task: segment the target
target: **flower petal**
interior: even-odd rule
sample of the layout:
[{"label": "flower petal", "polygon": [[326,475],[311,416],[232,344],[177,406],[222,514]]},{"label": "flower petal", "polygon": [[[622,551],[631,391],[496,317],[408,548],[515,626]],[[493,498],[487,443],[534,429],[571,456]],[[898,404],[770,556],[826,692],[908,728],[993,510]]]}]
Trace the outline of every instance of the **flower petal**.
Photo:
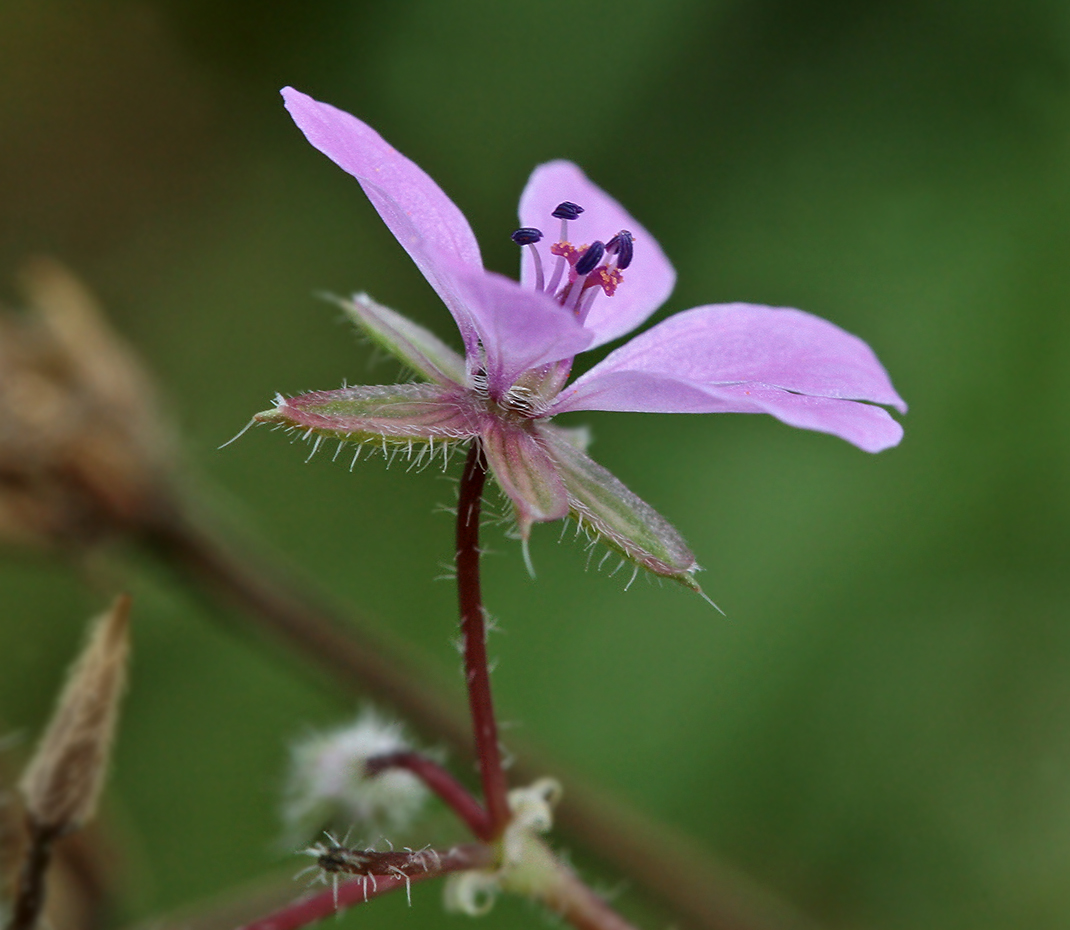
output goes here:
[{"label": "flower petal", "polygon": [[511,279],[489,272],[458,273],[458,284],[484,348],[488,390],[492,397],[498,398],[512,385],[521,373],[531,368],[573,356],[588,347],[592,337],[590,332],[568,311],[547,295],[523,287]]},{"label": "flower petal", "polygon": [[522,538],[528,539],[532,523],[563,519],[569,512],[569,499],[555,463],[546,452],[538,436],[519,426],[499,420],[491,420],[483,432],[483,447],[490,469],[504,492],[513,503]]},{"label": "flower petal", "polygon": [[570,512],[583,528],[595,534],[598,540],[644,569],[675,580],[696,591],[701,590],[693,578],[698,566],[693,555],[681,536],[667,520],[629,490],[612,474],[585,454],[565,432],[551,425],[541,424],[537,429],[558,467],[568,492]]},{"label": "flower petal", "polygon": [[469,407],[461,390],[444,388],[436,384],[406,384],[347,387],[342,390],[313,392],[289,398],[279,397],[274,409],[257,414],[254,419],[259,422],[274,423],[306,430],[318,435],[341,440],[359,442],[376,439],[391,443],[428,442],[438,441],[457,442],[479,434],[479,415]]},{"label": "flower petal", "polygon": [[897,445],[903,437],[903,428],[883,408],[867,403],[797,394],[755,382],[738,385],[697,385],[669,376],[627,371],[607,374],[598,380],[599,390],[586,393],[581,409],[625,410],[647,412],[706,413],[767,413],[792,426],[830,433],[848,441],[866,451],[875,453]]},{"label": "flower petal", "polygon": [[434,334],[400,314],[374,301],[367,294],[359,293],[350,300],[339,299],[338,303],[354,323],[378,345],[423,376],[442,385],[463,385],[466,381],[465,359],[440,340]]},{"label": "flower petal", "polygon": [[796,394],[757,384],[749,384],[716,389],[724,400],[735,405],[735,412],[757,412],[770,414],[791,426],[829,433],[837,436],[868,452],[875,453],[898,445],[903,436],[903,427],[881,407],[866,403]]},{"label": "flower petal", "polygon": [[[550,217],[552,212],[562,201],[571,201],[583,207],[584,212],[568,225],[570,238],[574,245],[590,244],[596,240],[605,242],[621,230],[630,230],[635,240],[633,261],[623,272],[623,281],[612,298],[601,294],[595,299],[584,325],[595,334],[592,347],[606,343],[632,330],[644,321],[667,299],[675,284],[675,271],[653,236],[630,215],[618,202],[589,180],[580,168],[571,162],[559,160],[538,166],[532,174],[521,197],[519,212],[521,225],[542,229],[549,243],[557,242],[559,220]],[[525,286],[534,287],[534,272],[528,249],[523,249],[520,277]]]},{"label": "flower petal", "polygon": [[[739,304],[700,307],[674,315],[619,348],[563,392],[559,409],[585,409],[585,395],[600,391],[598,382],[610,373],[633,371],[672,376],[683,382],[704,385],[756,382],[796,393],[893,405],[905,413],[906,405],[893,388],[885,370],[865,341],[818,317],[795,309]],[[647,407],[600,406],[596,409],[651,409]]]},{"label": "flower petal", "polygon": [[882,410],[854,400],[893,405],[904,412],[906,407],[871,349],[860,339],[819,318],[796,310],[736,304],[698,308],[678,314],[645,332],[611,354],[561,393],[551,412],[588,409],[657,412],[767,412],[792,425],[833,433],[870,452],[898,444],[903,430]]},{"label": "flower petal", "polygon": [[393,148],[376,132],[357,118],[339,109],[315,100],[289,86],[281,91],[290,115],[312,145],[357,179],[381,217],[453,314],[468,345],[473,337],[462,301],[458,298],[450,272],[453,267],[483,268],[478,244],[464,214],[421,168]]}]

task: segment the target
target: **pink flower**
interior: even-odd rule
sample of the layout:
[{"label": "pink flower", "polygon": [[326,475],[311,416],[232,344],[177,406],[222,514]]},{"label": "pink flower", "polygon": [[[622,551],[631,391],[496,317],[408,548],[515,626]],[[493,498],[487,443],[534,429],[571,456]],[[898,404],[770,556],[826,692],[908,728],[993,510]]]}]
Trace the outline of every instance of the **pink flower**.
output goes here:
[{"label": "pink flower", "polygon": [[584,410],[769,413],[790,425],[831,433],[873,453],[899,443],[903,430],[878,403],[907,410],[871,349],[860,339],[804,311],[740,304],[708,305],[681,312],[635,337],[568,385],[574,355],[609,342],[641,325],[670,295],[676,274],[651,234],[571,163],[559,160],[536,167],[519,201],[521,228],[512,236],[523,251],[521,283],[484,270],[477,242],[463,214],[428,175],[355,117],[287,87],[282,92],[290,114],[311,143],[358,180],[380,215],[452,313],[464,340],[464,359],[421,326],[359,294],[344,306],[370,337],[428,380],[424,383],[352,387],[285,398],[257,418],[340,440],[412,448],[480,441],[491,472],[512,503],[522,538],[526,539],[533,523],[573,516],[588,532],[641,567],[697,589],[695,558],[673,526],[585,454],[580,431],[560,428],[550,421],[556,414]]}]

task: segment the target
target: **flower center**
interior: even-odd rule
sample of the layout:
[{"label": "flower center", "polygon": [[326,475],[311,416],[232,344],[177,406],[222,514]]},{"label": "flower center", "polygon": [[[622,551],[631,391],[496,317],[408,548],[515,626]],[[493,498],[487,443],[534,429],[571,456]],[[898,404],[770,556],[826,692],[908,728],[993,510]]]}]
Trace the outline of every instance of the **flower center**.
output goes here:
[{"label": "flower center", "polygon": [[533,227],[524,227],[515,231],[511,237],[517,244],[530,250],[534,264],[536,289],[552,295],[563,306],[573,312],[581,323],[585,320],[594,301],[600,292],[611,298],[623,280],[623,272],[632,262],[634,239],[629,231],[621,230],[606,241],[596,240],[589,244],[576,245],[570,239],[569,223],[585,211],[581,206],[565,200],[550,215],[560,221],[560,237],[549,248],[549,253],[557,259],[548,279],[538,245],[544,237],[542,231]]}]

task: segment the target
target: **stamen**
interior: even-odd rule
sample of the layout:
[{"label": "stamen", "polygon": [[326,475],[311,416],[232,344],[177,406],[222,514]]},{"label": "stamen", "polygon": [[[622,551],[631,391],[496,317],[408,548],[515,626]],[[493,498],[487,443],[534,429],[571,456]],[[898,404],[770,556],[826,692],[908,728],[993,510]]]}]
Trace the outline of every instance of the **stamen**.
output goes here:
[{"label": "stamen", "polygon": [[606,243],[606,252],[617,255],[616,264],[617,268],[624,270],[630,265],[633,257],[633,236],[628,230],[622,230]]},{"label": "stamen", "polygon": [[593,302],[600,292],[600,287],[591,287],[582,295],[577,303],[576,316],[577,320],[582,324],[585,320],[589,313]]},{"label": "stamen", "polygon": [[560,203],[551,213],[552,216],[561,220],[560,229],[560,240],[564,242],[568,242],[568,222],[576,219],[584,210],[581,206],[569,201],[565,201]]},{"label": "stamen", "polygon": [[564,271],[568,263],[565,251],[560,250],[556,251],[552,247],[551,252],[558,255],[558,259],[546,290],[549,294],[554,294],[564,275]]},{"label": "stamen", "polygon": [[511,240],[520,245],[530,245],[538,242],[543,238],[543,234],[540,230],[530,227],[522,227],[511,234]]},{"label": "stamen", "polygon": [[617,288],[623,282],[623,276],[619,269],[610,265],[602,265],[593,272],[591,276],[588,276],[588,285],[592,282],[598,285],[609,298],[613,296]]},{"label": "stamen", "polygon": [[559,295],[563,307],[570,312],[577,313],[580,300],[584,293],[583,279],[577,278],[564,288],[561,295]]},{"label": "stamen", "polygon": [[559,204],[554,210],[551,215],[556,218],[567,220],[575,220],[578,216],[584,212],[584,208],[572,202],[566,201]]},{"label": "stamen", "polygon": [[510,235],[513,241],[522,246],[529,246],[533,256],[536,281],[536,290],[543,291],[545,282],[541,257],[536,245],[543,237],[543,233],[538,229],[530,227],[522,227]]},{"label": "stamen", "polygon": [[[584,212],[584,208],[570,201],[560,202],[550,215],[561,220],[558,246],[569,246],[568,222],[574,220]],[[556,248],[552,248],[551,253],[559,255],[549,284],[546,289],[549,293],[555,293],[558,285],[562,278],[567,264],[572,264],[574,261]],[[562,295],[558,295],[560,300]]]},{"label": "stamen", "polygon": [[575,264],[574,269],[578,276],[584,277],[592,271],[596,267],[603,257],[606,250],[605,244],[596,240],[585,251],[583,255]]}]

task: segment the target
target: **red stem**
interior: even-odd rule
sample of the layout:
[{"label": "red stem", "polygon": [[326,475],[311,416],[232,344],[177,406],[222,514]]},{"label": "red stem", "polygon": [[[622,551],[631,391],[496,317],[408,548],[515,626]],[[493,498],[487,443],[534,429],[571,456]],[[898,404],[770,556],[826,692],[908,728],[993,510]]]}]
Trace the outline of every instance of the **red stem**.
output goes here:
[{"label": "red stem", "polygon": [[[376,877],[373,885],[372,878],[363,876],[338,883],[337,888],[329,888],[313,895],[301,898],[272,913],[245,925],[239,930],[296,930],[321,920],[336,912],[385,894],[406,885],[406,878],[389,876]],[[409,884],[434,877],[437,873],[411,875],[407,878]]]},{"label": "red stem", "polygon": [[407,866],[399,869],[405,875],[364,875],[341,882],[325,890],[299,899],[244,926],[239,930],[296,930],[323,919],[334,913],[383,895],[416,882],[440,876],[446,873],[486,867],[492,863],[493,855],[489,848],[480,844],[470,844],[434,853],[434,858],[423,850],[415,853],[396,854],[413,860]]},{"label": "red stem", "polygon": [[447,771],[431,759],[418,753],[405,751],[386,754],[369,759],[365,767],[370,776],[391,768],[402,768],[414,774],[461,818],[477,838],[487,841],[494,838],[487,812],[471,794]]},{"label": "red stem", "polygon": [[509,820],[506,778],[502,764],[492,700],[486,649],[485,618],[482,603],[479,568],[479,531],[481,502],[487,471],[478,438],[470,446],[459,488],[456,541],[456,567],[461,629],[464,642],[464,656],[469,702],[491,838],[501,834]]},{"label": "red stem", "polygon": [[557,883],[540,897],[543,903],[551,910],[578,930],[636,930],[635,926],[626,920],[598,895],[578,878],[566,867],[560,867]]}]

